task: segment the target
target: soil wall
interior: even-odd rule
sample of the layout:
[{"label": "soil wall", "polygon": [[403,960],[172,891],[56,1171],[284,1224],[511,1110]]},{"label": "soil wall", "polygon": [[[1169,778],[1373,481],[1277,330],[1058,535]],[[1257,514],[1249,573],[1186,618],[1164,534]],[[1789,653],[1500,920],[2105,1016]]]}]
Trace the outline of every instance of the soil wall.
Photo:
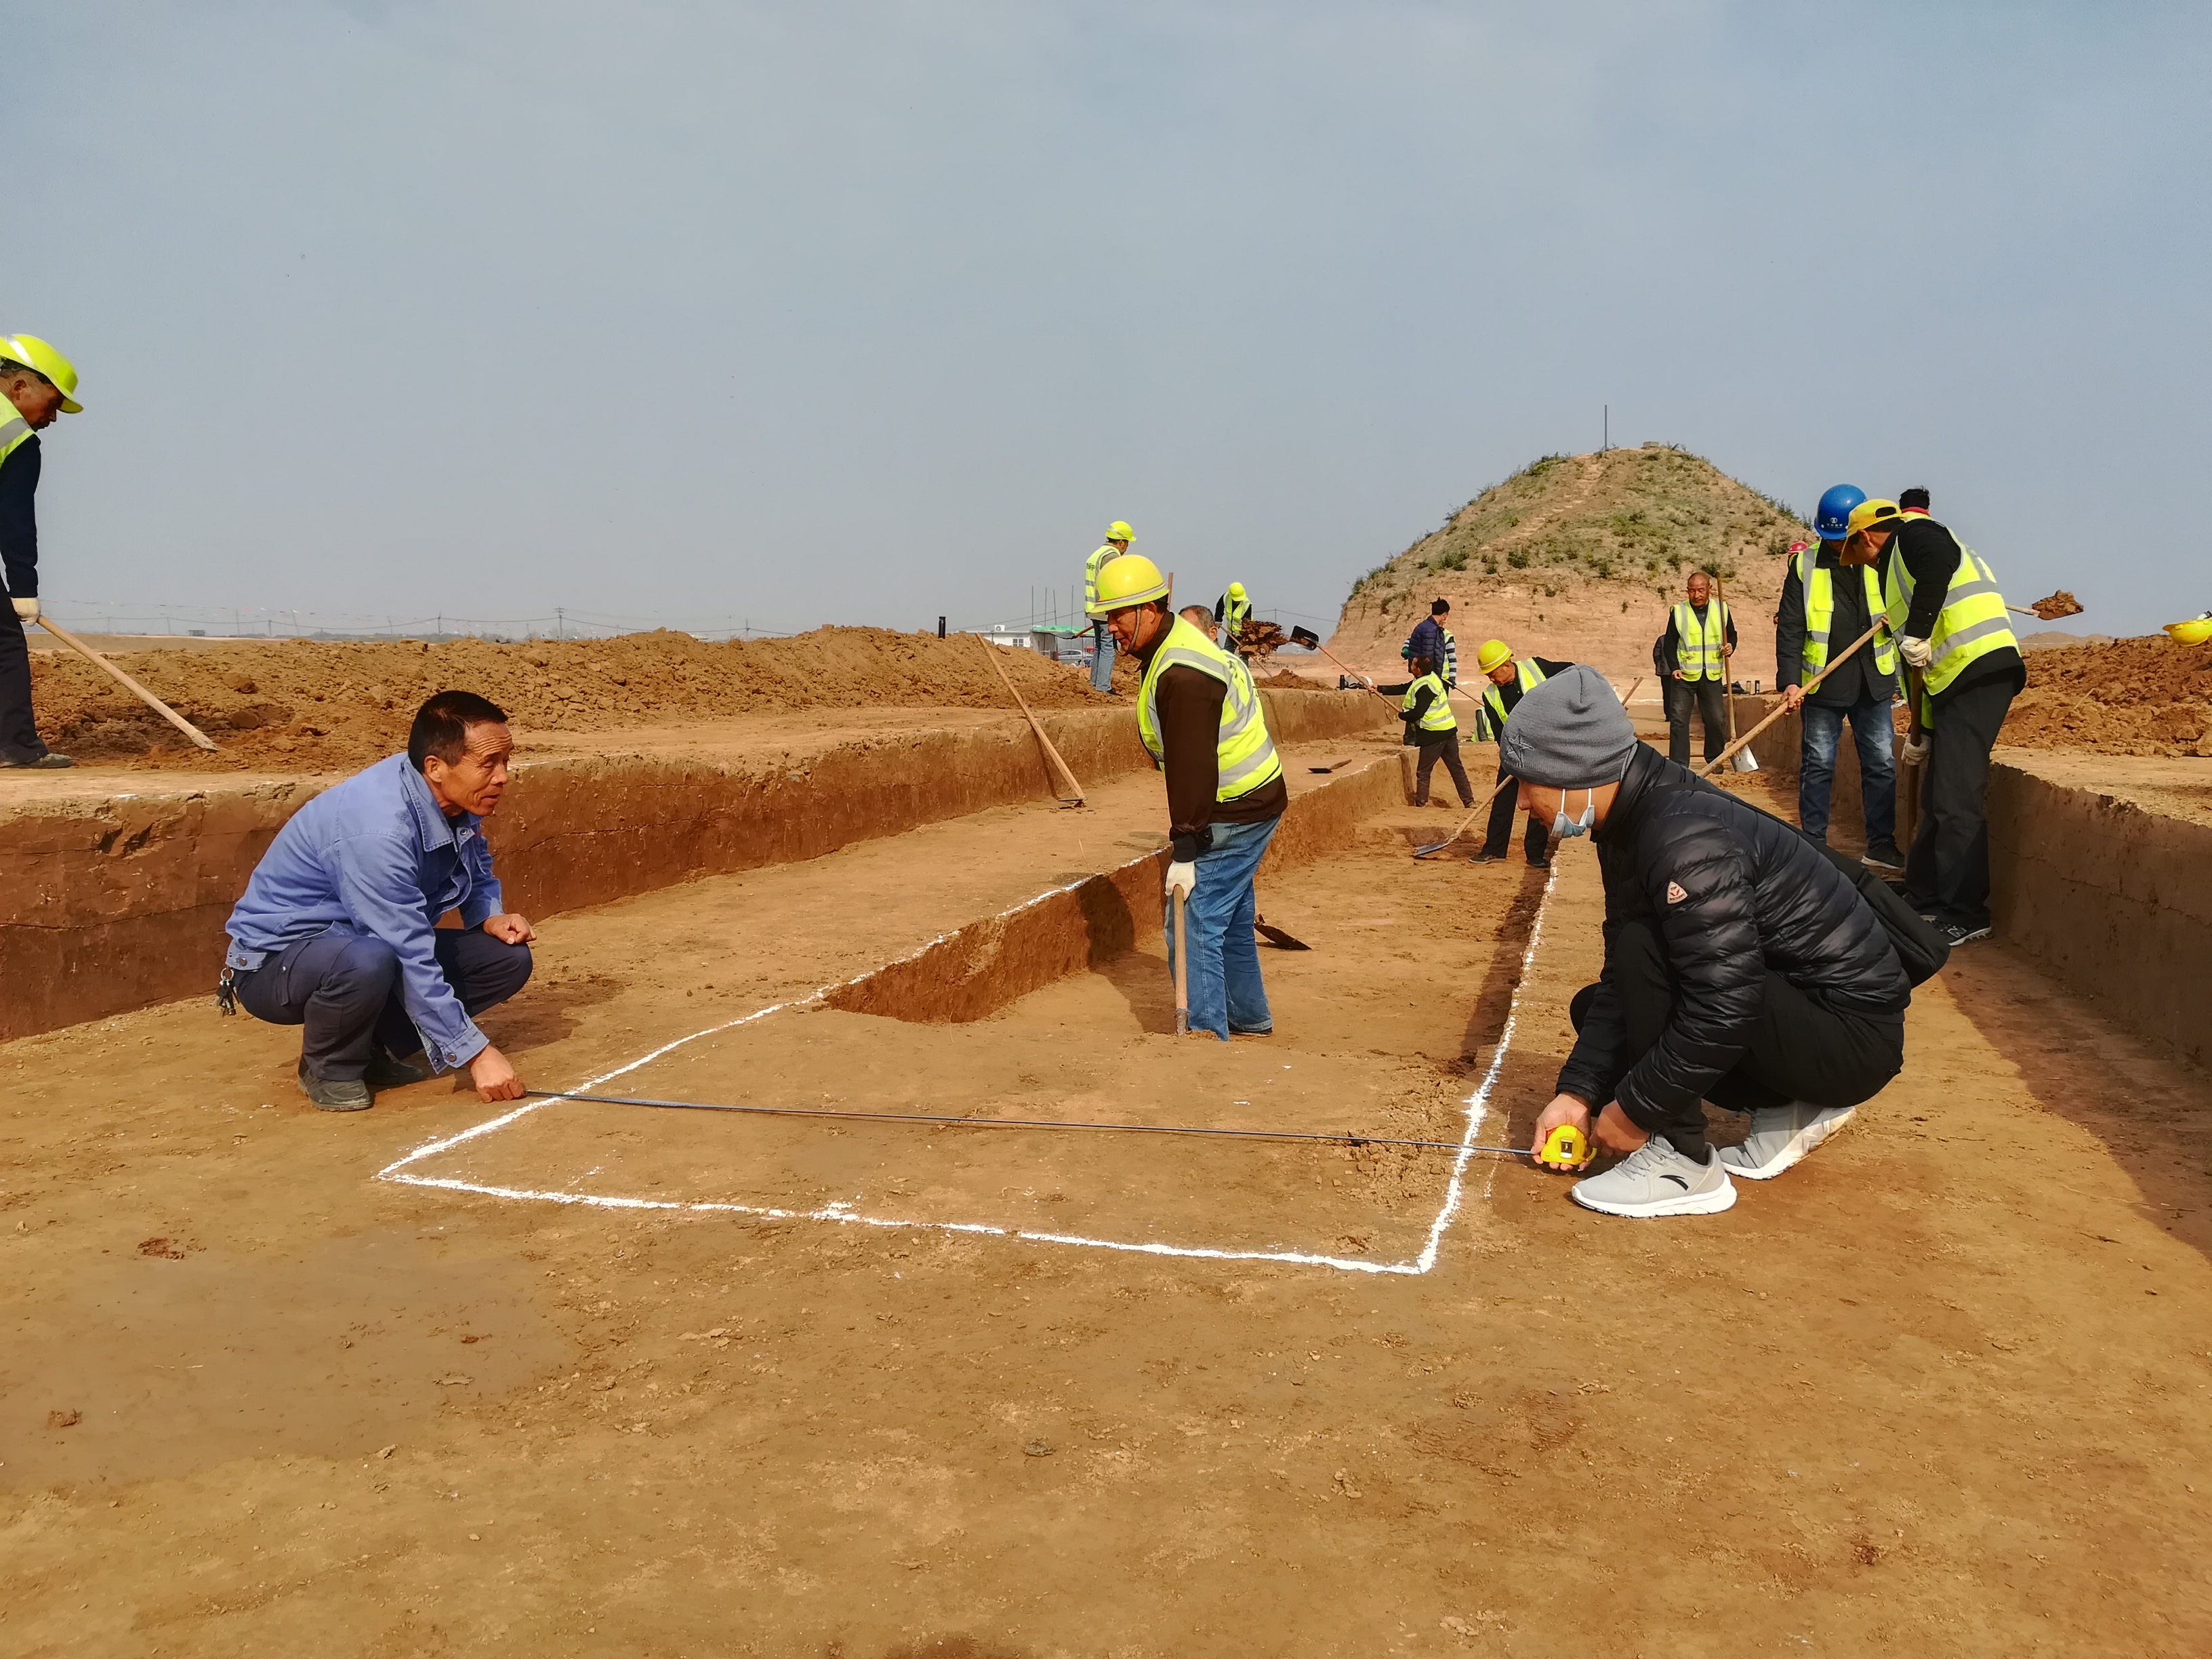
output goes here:
[{"label": "soil wall", "polygon": [[[566,757],[522,765],[491,830],[507,903],[533,917],[616,900],[702,875],[812,858],[848,844],[993,806],[1037,799],[1050,788],[1045,763],[1026,724],[1013,719],[986,728],[927,731],[841,743],[792,761]],[[0,817],[0,1038],[19,1036],[214,989],[225,919],[256,862],[289,817],[335,777],[267,781],[149,778],[144,790],[29,804]],[[1104,779],[1147,764],[1127,706],[1058,711],[1041,718],[1079,777]],[[1285,744],[1367,731],[1387,717],[1376,700],[1357,693],[1265,692],[1272,729]]]}]

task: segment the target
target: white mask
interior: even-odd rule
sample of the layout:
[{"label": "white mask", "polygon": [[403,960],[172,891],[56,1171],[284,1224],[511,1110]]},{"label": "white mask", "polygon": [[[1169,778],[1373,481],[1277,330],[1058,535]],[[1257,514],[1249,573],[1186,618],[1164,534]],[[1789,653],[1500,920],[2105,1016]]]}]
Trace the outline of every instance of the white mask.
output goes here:
[{"label": "white mask", "polygon": [[1594,790],[1587,792],[1586,807],[1578,819],[1570,821],[1565,810],[1565,796],[1563,793],[1561,808],[1556,812],[1552,830],[1553,836],[1559,839],[1575,838],[1587,834],[1594,823],[1595,813]]}]

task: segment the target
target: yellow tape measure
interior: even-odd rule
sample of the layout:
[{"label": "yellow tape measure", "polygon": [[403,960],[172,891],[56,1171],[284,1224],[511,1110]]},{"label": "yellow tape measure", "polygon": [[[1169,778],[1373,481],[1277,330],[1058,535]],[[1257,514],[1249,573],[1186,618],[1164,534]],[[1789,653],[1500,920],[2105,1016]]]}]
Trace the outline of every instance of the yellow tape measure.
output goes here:
[{"label": "yellow tape measure", "polygon": [[1562,1125],[1553,1131],[1543,1144],[1540,1158],[1547,1164],[1565,1164],[1577,1169],[1587,1166],[1593,1156],[1586,1137],[1582,1131],[1570,1125]]}]

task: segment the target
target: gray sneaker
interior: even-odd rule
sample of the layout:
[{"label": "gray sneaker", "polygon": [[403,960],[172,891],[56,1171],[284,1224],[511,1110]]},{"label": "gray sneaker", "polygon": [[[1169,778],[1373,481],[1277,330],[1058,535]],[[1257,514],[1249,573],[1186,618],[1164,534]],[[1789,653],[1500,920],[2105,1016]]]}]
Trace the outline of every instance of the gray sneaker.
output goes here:
[{"label": "gray sneaker", "polygon": [[1853,1118],[1856,1107],[1820,1108],[1804,1102],[1791,1102],[1784,1106],[1753,1112],[1751,1132],[1741,1145],[1721,1149],[1720,1159],[1731,1175],[1754,1180],[1771,1179],[1799,1162]]},{"label": "gray sneaker", "polygon": [[1585,1207],[1607,1214],[1637,1218],[1717,1213],[1732,1207],[1736,1195],[1726,1169],[1710,1148],[1704,1164],[1681,1155],[1664,1138],[1655,1136],[1611,1169],[1578,1182],[1570,1190],[1570,1197]]},{"label": "gray sneaker", "polygon": [[313,1073],[303,1058],[298,1066],[298,1081],[302,1092],[319,1110],[345,1112],[366,1109],[373,1104],[373,1096],[367,1084],[358,1079],[325,1079]]}]

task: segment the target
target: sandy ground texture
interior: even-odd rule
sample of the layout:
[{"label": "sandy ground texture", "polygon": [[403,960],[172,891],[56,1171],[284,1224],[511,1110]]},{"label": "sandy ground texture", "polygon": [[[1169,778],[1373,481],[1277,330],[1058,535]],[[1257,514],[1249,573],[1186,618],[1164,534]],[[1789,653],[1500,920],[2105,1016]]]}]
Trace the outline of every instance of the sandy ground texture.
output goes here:
[{"label": "sandy ground texture", "polygon": [[[74,653],[42,653],[33,658],[34,700],[41,732],[51,746],[79,759],[195,769],[319,771],[351,769],[398,750],[416,707],[434,691],[459,686],[489,696],[524,729],[583,733],[793,710],[926,707],[1006,709],[1013,704],[976,637],[901,634],[876,629],[825,628],[787,639],[710,643],[668,630],[592,641],[485,642],[198,642],[197,649],[118,652],[112,659],[217,742],[220,754],[200,752],[121,686]],[[1064,708],[1101,702],[1082,674],[1024,651],[991,647],[1032,706]]]},{"label": "sandy ground texture", "polygon": [[[1711,1219],[1632,1224],[1575,1210],[1557,1178],[1478,1157],[1453,1194],[1450,1155],[1086,1133],[781,1122],[561,1103],[415,1159],[400,1175],[544,1195],[513,1199],[375,1176],[498,1115],[441,1082],[394,1091],[348,1118],[307,1110],[289,1084],[293,1034],[179,1004],[1,1047],[0,1648],[12,1654],[831,1654],[885,1659],[1233,1654],[1862,1653],[2197,1655],[2212,1646],[2206,1555],[2212,1091],[2082,1013],[2001,947],[1978,947],[1918,997],[1909,1072],[1811,1162]],[[1087,1115],[1456,1137],[1480,1079],[1499,1071],[1482,1138],[1524,1130],[1566,1044],[1565,998],[1595,970],[1600,898],[1586,847],[1567,849],[1554,875],[1407,857],[1450,817],[1400,807],[1370,820],[1349,850],[1269,879],[1263,907],[1314,949],[1266,954],[1279,1033],[1226,1046],[1175,1038],[1154,944],[956,1025],[793,1008],[671,1049],[615,1082],[726,1100],[1003,1115]],[[569,1086],[896,957],[1157,844],[1157,784],[1132,779],[1082,813],[1004,808],[797,864],[698,882],[548,924],[536,982],[488,1023],[533,1079]]]},{"label": "sandy ground texture", "polygon": [[2014,701],[2003,729],[2002,742],[2021,747],[2141,756],[2212,755],[2212,642],[2189,647],[2160,635],[2026,653],[2027,686]]}]

